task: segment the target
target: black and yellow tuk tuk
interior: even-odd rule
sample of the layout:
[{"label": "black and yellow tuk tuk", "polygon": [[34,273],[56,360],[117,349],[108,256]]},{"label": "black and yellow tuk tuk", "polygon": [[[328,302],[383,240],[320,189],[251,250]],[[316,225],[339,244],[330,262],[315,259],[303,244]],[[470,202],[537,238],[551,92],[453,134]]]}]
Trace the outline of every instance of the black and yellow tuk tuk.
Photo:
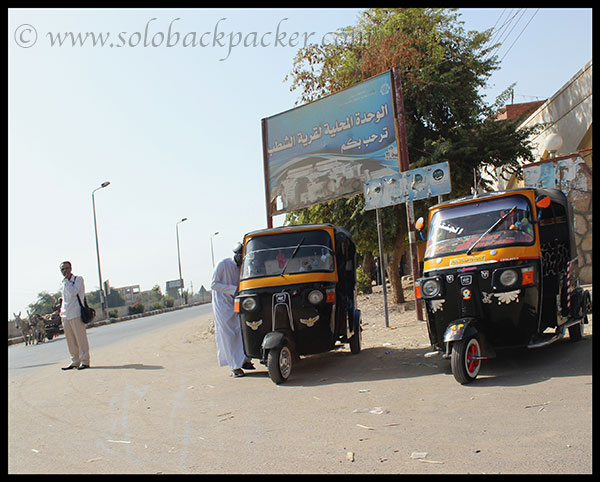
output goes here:
[{"label": "black and yellow tuk tuk", "polygon": [[[428,333],[434,352],[450,359],[453,376],[462,384],[472,382],[480,371],[482,360],[496,356],[496,349],[521,346],[535,349],[561,339],[568,332],[573,342],[581,339],[591,305],[591,295],[579,286],[577,253],[574,239],[572,207],[563,192],[556,189],[522,188],[467,197],[435,205],[429,209],[429,225],[422,277],[415,284],[416,295],[424,300],[427,314]],[[423,221],[421,217],[417,222],[417,230],[423,228]]]},{"label": "black and yellow tuk tuk", "polygon": [[349,232],[344,228],[328,224],[314,225],[294,225],[256,231],[246,234],[243,241],[243,261],[241,267],[239,290],[235,300],[235,309],[240,314],[244,351],[248,357],[258,359],[267,366],[270,378],[277,384],[285,382],[291,374],[293,360],[299,356],[319,353],[331,350],[338,342],[349,343],[352,354],[361,351],[361,317],[356,305],[355,289],[356,255],[355,245]]}]

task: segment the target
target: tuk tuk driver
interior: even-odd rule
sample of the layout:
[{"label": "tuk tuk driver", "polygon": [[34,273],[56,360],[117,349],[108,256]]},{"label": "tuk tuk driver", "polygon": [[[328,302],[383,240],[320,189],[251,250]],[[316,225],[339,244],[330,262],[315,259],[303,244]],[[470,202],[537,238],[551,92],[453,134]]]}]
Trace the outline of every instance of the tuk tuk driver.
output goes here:
[{"label": "tuk tuk driver", "polygon": [[234,258],[226,258],[219,262],[214,270],[211,282],[212,298],[212,304],[215,323],[215,335],[217,347],[217,353],[219,366],[229,365],[232,370],[232,376],[241,377],[245,375],[243,369],[255,369],[251,361],[247,359],[244,352],[239,315],[234,312],[234,297],[237,292],[240,275],[240,268],[242,260],[242,244],[238,242],[234,249]]}]

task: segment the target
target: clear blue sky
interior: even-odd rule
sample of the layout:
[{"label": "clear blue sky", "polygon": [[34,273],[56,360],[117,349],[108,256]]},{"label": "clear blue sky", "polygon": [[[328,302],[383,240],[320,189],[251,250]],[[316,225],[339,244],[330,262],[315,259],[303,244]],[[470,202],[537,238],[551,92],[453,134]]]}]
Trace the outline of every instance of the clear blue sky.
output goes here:
[{"label": "clear blue sky", "polygon": [[[71,259],[74,273],[85,276],[87,292],[99,288],[91,194],[105,180],[111,185],[95,193],[102,277],[116,287],[139,284],[144,291],[178,277],[175,224],[185,216],[189,220],[179,225],[182,273],[187,288],[209,287],[212,269],[209,237],[214,233],[214,259],[225,258],[244,233],[266,227],[260,119],[292,108],[299,96],[284,79],[291,69],[294,55],[304,42],[332,41],[327,33],[355,23],[359,9],[9,9],[8,286],[8,314],[24,312],[41,291],[56,292],[60,286],[59,262]],[[497,52],[502,61],[501,70],[495,73],[485,94],[489,101],[515,81],[515,102],[549,98],[591,59],[592,31],[591,9],[461,9],[467,29],[481,30],[506,24],[504,44]],[[95,47],[89,35],[82,46],[73,47],[67,32],[97,35]],[[284,222],[282,216],[275,218],[275,226]],[[58,33],[67,41],[60,46]]]}]

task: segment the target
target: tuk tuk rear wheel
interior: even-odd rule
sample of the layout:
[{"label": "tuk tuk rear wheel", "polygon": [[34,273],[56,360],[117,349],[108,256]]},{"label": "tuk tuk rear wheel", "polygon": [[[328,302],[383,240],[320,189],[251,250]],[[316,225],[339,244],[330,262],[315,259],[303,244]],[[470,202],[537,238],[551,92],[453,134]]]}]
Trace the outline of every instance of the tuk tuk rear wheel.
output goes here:
[{"label": "tuk tuk rear wheel", "polygon": [[579,341],[583,338],[584,330],[584,324],[587,320],[587,314],[582,318],[581,322],[576,324],[569,327],[568,326],[569,338],[573,343]]},{"label": "tuk tuk rear wheel", "polygon": [[274,348],[269,351],[267,357],[267,365],[269,376],[274,383],[280,384],[286,381],[290,377],[292,366],[292,353],[290,349],[287,345],[282,345],[284,346]]},{"label": "tuk tuk rear wheel", "polygon": [[352,354],[357,354],[361,352],[362,340],[362,328],[358,328],[358,330],[355,334],[350,337],[349,341],[350,349]]},{"label": "tuk tuk rear wheel", "polygon": [[455,342],[452,347],[451,362],[452,373],[457,381],[462,384],[466,384],[472,382],[477,376],[481,367],[481,360],[477,358],[481,356],[481,347],[479,342],[475,336]]},{"label": "tuk tuk rear wheel", "polygon": [[361,352],[362,342],[362,322],[360,318],[355,329],[355,333],[350,337],[349,341],[350,349],[352,354],[357,354]]}]

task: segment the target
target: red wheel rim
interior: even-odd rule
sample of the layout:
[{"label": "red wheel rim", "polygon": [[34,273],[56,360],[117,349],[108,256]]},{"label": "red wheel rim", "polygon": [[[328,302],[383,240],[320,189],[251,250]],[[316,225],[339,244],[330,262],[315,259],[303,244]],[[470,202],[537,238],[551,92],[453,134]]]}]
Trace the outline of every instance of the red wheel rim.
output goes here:
[{"label": "red wheel rim", "polygon": [[476,358],[480,356],[479,347],[478,343],[474,339],[469,342],[467,347],[466,354],[466,359],[465,363],[467,370],[470,375],[476,374],[478,372],[481,362],[478,358]]}]

